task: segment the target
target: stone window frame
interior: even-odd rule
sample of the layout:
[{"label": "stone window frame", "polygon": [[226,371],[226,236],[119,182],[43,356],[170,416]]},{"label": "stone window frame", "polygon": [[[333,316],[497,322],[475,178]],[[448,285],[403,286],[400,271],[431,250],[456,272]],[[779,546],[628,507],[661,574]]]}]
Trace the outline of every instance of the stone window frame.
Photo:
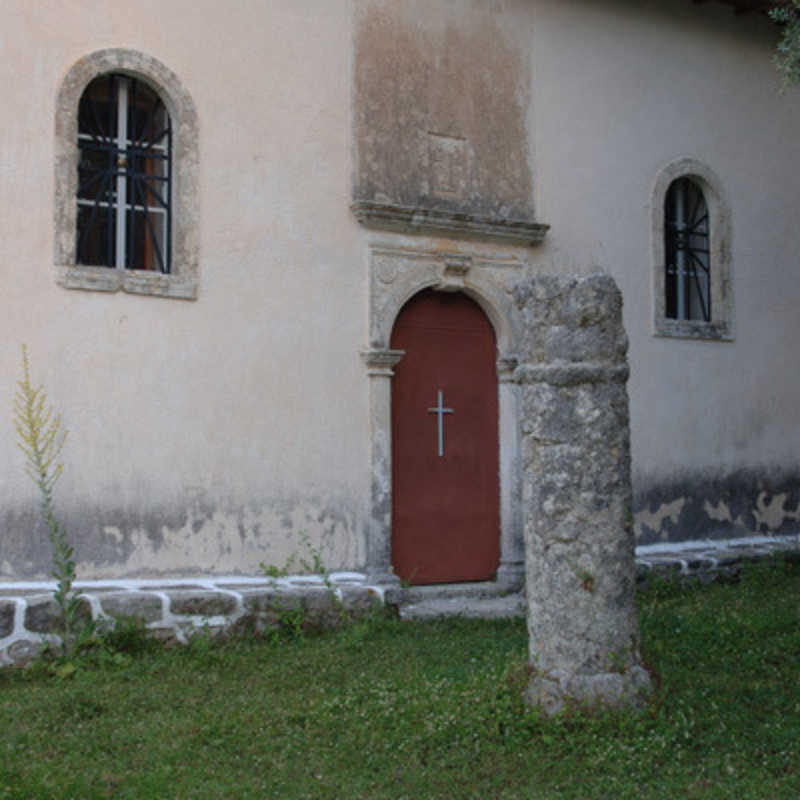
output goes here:
[{"label": "stone window frame", "polygon": [[[651,217],[653,288],[653,335],[662,337],[726,341],[733,341],[732,277],[731,272],[731,214],[720,179],[707,165],[691,157],[684,157],[671,162],[661,170],[655,180],[651,194]],[[665,199],[670,186],[679,178],[689,178],[701,189],[708,209],[709,219],[709,240],[711,321],[666,318],[665,234]]]},{"label": "stone window frame", "polygon": [[[57,94],[55,121],[54,245],[56,282],[64,288],[110,292],[123,291],[129,293],[196,300],[199,280],[199,221],[198,120],[194,103],[175,73],[153,57],[134,50],[115,48],[96,51],[81,58],[68,70]],[[171,272],[167,274],[140,270],[126,270],[76,264],[76,206],[78,151],[78,108],[82,94],[92,80],[106,73],[127,74],[149,85],[161,98],[170,116],[173,133],[172,169],[172,229]]]}]

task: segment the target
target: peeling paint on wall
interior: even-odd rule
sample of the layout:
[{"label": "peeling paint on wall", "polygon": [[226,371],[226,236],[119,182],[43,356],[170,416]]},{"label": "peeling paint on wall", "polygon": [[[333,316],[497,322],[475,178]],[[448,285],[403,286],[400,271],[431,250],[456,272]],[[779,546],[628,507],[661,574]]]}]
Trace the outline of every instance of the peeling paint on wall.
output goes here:
[{"label": "peeling paint on wall", "polygon": [[[711,520],[723,522],[733,522],[734,520],[729,508],[724,501],[720,500],[714,505],[707,500],[703,505],[704,510],[709,518]],[[658,526],[650,526],[655,528]]]},{"label": "peeling paint on wall", "polygon": [[[86,509],[65,514],[62,519],[74,548],[79,579],[95,579],[178,574],[259,574],[262,563],[280,568],[293,560],[293,570],[301,572],[303,559],[310,563],[317,552],[326,569],[359,568],[365,563],[365,549],[361,516],[352,500],[337,502],[280,499],[238,508],[212,504],[196,497],[188,508],[145,513],[131,513],[122,509]],[[37,512],[7,512],[4,520],[3,559],[0,563],[0,579],[47,578],[50,572],[50,546]]]},{"label": "peeling paint on wall", "polygon": [[666,521],[670,521],[673,526],[677,525],[680,513],[686,501],[686,498],[679,498],[669,503],[665,503],[660,505],[653,511],[646,509],[640,511],[635,515],[634,528],[636,539],[638,540],[642,537],[644,529],[647,528],[655,532],[660,532]]},{"label": "peeling paint on wall", "polygon": [[756,507],[752,512],[760,531],[771,531],[780,529],[787,522],[795,522],[800,520],[800,501],[795,502],[793,510],[786,505],[791,503],[789,493],[781,493],[773,496],[765,492],[761,492],[756,501]]}]

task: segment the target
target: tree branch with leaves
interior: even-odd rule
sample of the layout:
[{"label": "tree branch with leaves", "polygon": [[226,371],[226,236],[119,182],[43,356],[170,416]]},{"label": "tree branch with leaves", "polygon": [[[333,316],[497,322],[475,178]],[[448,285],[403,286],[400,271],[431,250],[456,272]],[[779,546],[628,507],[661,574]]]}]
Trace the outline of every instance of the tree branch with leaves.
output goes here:
[{"label": "tree branch with leaves", "polygon": [[775,58],[775,63],[783,77],[784,87],[794,84],[800,83],[800,0],[791,0],[774,8],[770,12],[770,17],[783,26],[781,37],[778,43]]}]

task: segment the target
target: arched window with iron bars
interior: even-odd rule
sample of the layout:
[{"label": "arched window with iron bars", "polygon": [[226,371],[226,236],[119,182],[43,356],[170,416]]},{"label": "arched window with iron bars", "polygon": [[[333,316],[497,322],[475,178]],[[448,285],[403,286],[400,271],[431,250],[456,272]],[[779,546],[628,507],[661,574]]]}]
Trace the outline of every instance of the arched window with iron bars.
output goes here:
[{"label": "arched window with iron bars", "polygon": [[688,177],[679,177],[671,183],[666,194],[664,211],[665,277],[665,316],[670,319],[711,322],[711,274],[709,232],[709,213],[705,198],[699,185]]},{"label": "arched window with iron bars", "polygon": [[171,226],[172,134],[170,117],[159,95],[144,82],[129,75],[113,73],[99,76],[90,82],[81,96],[78,112],[78,169],[76,248],[77,264],[170,274]]}]

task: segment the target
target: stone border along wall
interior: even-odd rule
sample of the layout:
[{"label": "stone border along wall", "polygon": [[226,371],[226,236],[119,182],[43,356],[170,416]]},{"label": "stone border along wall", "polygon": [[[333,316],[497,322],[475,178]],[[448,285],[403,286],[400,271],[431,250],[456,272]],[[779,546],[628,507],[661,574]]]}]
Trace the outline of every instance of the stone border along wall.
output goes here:
[{"label": "stone border along wall", "polygon": [[724,540],[698,540],[674,544],[661,544],[636,547],[636,569],[637,585],[645,590],[653,577],[668,579],[676,578],[682,581],[703,583],[736,579],[744,565],[783,560],[793,564],[800,564],[800,534],[768,537],[763,535]]},{"label": "stone border along wall", "polygon": [[[375,608],[396,600],[381,588],[366,584],[363,577],[355,573],[333,573],[326,583],[320,576],[299,576],[287,578],[227,578],[174,581],[162,580],[77,582],[75,586],[83,601],[82,614],[96,621],[122,616],[136,617],[144,621],[149,634],[167,643],[186,643],[191,636],[204,630],[216,633],[232,630],[252,629],[258,631],[278,628],[286,615],[299,611],[303,616],[303,625],[312,628],[334,628],[345,619],[364,618]],[[0,586],[0,664],[24,664],[33,659],[48,642],[57,644],[61,639],[53,633],[58,623],[58,609],[53,597],[53,586],[45,583],[14,583]]]},{"label": "stone border along wall", "polygon": [[[332,592],[319,576],[298,576],[276,580],[261,578],[231,578],[161,581],[78,582],[77,587],[85,599],[85,609],[95,619],[119,615],[138,616],[144,620],[153,636],[165,641],[186,642],[189,636],[207,627],[215,632],[251,625],[257,630],[278,626],[277,600],[287,611],[305,606],[311,624],[339,624],[341,608],[356,619],[380,603],[387,606],[397,605],[403,600],[403,590],[366,584],[363,574],[335,574],[331,578]],[[800,535],[689,542],[647,546],[636,548],[636,582],[645,589],[652,576],[702,582],[735,578],[744,564],[762,562],[781,557],[800,565]],[[47,641],[57,642],[59,638],[52,633],[57,617],[51,584],[29,582],[0,585],[0,665],[24,664],[31,660]],[[519,604],[510,604],[511,616],[522,615]]]}]

